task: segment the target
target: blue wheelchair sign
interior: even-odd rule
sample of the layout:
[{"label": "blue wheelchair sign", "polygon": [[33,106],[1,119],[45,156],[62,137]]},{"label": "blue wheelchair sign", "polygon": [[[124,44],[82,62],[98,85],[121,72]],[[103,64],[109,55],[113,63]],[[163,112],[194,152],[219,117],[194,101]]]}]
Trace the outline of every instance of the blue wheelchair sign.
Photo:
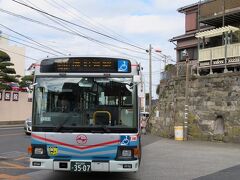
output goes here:
[{"label": "blue wheelchair sign", "polygon": [[128,72],[129,68],[128,70],[128,64],[129,62],[125,60],[118,60],[118,72]]},{"label": "blue wheelchair sign", "polygon": [[120,136],[120,145],[124,145],[122,146],[126,145],[125,146],[130,144],[130,138],[131,140],[130,136],[124,135],[125,136]]}]

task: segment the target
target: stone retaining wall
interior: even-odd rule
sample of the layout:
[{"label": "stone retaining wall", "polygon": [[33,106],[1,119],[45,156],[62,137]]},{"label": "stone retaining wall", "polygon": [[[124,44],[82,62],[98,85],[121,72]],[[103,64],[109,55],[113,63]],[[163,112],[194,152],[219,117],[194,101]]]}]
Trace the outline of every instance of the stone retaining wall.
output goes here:
[{"label": "stone retaining wall", "polygon": [[[225,74],[217,74],[206,76],[192,76],[189,81],[189,105],[188,128],[188,139],[216,140],[236,142],[240,142],[240,73],[227,73]],[[150,119],[149,128],[152,133],[155,134],[166,137],[174,137],[174,126],[178,125],[182,125],[184,119],[185,95],[185,78],[177,78],[179,79],[174,79],[163,82],[160,86],[160,95],[158,109],[160,112],[160,117]]]}]

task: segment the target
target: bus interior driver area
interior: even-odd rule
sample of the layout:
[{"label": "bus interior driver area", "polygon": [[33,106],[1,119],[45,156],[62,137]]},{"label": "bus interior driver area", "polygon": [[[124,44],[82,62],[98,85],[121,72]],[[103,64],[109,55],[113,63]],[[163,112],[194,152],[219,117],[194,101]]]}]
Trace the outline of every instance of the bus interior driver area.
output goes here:
[{"label": "bus interior driver area", "polygon": [[133,78],[118,78],[96,77],[61,77],[57,78],[45,77],[36,77],[35,96],[36,100],[34,105],[35,117],[35,131],[62,132],[99,132],[101,131],[105,133],[116,132],[137,132],[138,130],[137,113],[135,113],[137,108],[137,100],[136,93],[137,89],[133,82]]}]

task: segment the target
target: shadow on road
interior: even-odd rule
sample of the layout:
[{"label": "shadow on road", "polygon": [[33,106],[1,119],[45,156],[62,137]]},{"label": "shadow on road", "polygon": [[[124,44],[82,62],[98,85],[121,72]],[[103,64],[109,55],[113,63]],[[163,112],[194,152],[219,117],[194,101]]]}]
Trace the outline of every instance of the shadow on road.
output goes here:
[{"label": "shadow on road", "polygon": [[98,179],[111,180],[136,180],[138,179],[136,175],[136,173],[92,173],[80,174],[76,173],[62,172],[53,172],[52,176],[44,180],[67,180],[65,179],[77,180],[81,179],[82,180]]},{"label": "shadow on road", "polygon": [[239,180],[240,178],[240,165],[239,165],[232,167],[219,171],[215,173],[210,174],[205,176],[202,176],[198,178],[194,179],[195,180],[228,180],[226,179],[231,180]]}]

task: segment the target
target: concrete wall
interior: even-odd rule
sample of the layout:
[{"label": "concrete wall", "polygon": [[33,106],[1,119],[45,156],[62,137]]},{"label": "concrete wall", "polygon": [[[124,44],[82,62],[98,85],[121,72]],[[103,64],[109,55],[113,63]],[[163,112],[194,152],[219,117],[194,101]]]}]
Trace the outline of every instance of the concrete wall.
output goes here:
[{"label": "concrete wall", "polygon": [[9,91],[6,92],[11,92],[11,100],[9,101],[5,101],[4,98],[5,91],[2,91],[2,100],[0,100],[0,124],[10,124],[19,123],[23,121],[27,118],[31,116],[32,108],[32,102],[28,102],[28,93],[24,92],[18,92],[19,94],[19,100],[17,101],[13,101],[13,92]]},{"label": "concrete wall", "polygon": [[[191,77],[189,84],[189,96],[188,137],[189,139],[216,140],[236,142],[240,142],[240,72],[234,73],[217,74],[206,76],[200,76]],[[185,78],[176,78],[162,83],[160,89],[161,93],[159,101],[158,109],[160,112],[160,118],[151,118],[149,125],[151,133],[166,137],[174,137],[174,126],[178,125],[182,125],[184,119],[185,93]]]}]

